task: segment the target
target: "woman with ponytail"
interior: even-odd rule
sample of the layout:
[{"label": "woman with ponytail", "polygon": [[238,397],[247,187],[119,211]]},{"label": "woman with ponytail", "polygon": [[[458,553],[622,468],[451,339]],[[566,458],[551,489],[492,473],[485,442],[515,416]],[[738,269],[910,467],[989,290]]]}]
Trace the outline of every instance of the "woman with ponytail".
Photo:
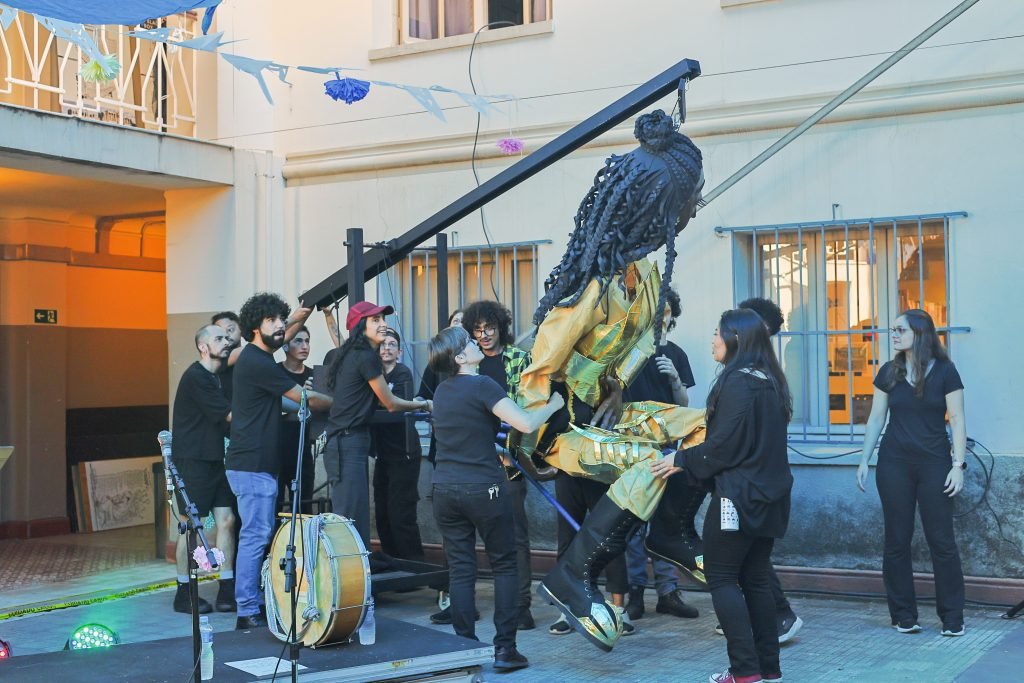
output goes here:
[{"label": "woman with ponytail", "polygon": [[371,444],[369,421],[375,407],[375,398],[390,412],[404,412],[433,409],[431,401],[421,399],[409,401],[395,396],[384,379],[384,369],[378,350],[388,331],[385,315],[394,313],[392,306],[380,306],[364,301],[351,306],[345,323],[350,336],[341,347],[333,351],[328,367],[328,387],[335,399],[329,417],[327,431],[328,441],[324,451],[324,462],[330,484],[332,507],[333,512],[353,520],[366,548],[370,547],[369,471],[368,467]]},{"label": "woman with ponytail", "polygon": [[[963,489],[966,449],[963,386],[959,373],[942,346],[930,315],[921,309],[911,309],[898,316],[891,330],[895,359],[883,365],[876,376],[872,409],[865,429],[865,440],[857,473],[857,486],[865,492],[869,461],[888,415],[888,424],[879,449],[876,482],[882,505],[884,528],[883,576],[892,624],[901,633],[920,632],[914,585],[911,546],[916,508],[919,512],[933,563],[937,611],[944,636],[963,636],[965,589],[960,558],[953,527],[954,497]],[[946,431],[945,419],[948,415],[953,438],[951,444]]]}]

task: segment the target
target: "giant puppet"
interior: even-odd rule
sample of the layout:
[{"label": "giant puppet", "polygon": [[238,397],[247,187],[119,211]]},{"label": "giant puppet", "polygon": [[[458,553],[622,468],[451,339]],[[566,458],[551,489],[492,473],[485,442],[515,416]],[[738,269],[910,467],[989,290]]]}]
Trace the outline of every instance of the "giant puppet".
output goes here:
[{"label": "giant puppet", "polygon": [[[643,522],[650,520],[647,548],[703,581],[701,552],[697,539],[684,537],[683,516],[665,492],[683,478],[656,479],[649,466],[661,453],[661,448],[682,440],[685,447],[703,440],[704,411],[650,402],[621,404],[622,390],[641,369],[661,338],[664,309],[675,256],[674,239],[695,213],[704,183],[700,150],[675,127],[671,117],[660,110],[638,117],[634,133],[641,146],[627,154],[608,158],[579,207],[566,252],[545,282],[545,292],[533,319],[538,326],[531,364],[522,374],[518,401],[525,409],[545,404],[553,391],[561,392],[567,404],[538,433],[512,436],[520,457],[540,460],[570,475],[593,478],[611,485],[606,495],[587,516],[573,541],[538,591],[559,608],[575,629],[604,650],[610,650],[622,632],[621,610],[606,602],[594,580],[608,562],[623,551],[627,540]],[[646,257],[664,246],[667,255],[664,275]]]}]

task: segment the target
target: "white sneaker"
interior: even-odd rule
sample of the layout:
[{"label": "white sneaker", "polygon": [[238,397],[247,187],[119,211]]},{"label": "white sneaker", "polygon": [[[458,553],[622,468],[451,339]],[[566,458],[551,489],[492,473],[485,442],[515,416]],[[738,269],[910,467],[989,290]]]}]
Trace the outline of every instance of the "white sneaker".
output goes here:
[{"label": "white sneaker", "polygon": [[629,636],[633,635],[637,632],[637,628],[633,625],[627,613],[623,611],[621,615],[623,623],[623,629],[621,635],[624,636]]}]

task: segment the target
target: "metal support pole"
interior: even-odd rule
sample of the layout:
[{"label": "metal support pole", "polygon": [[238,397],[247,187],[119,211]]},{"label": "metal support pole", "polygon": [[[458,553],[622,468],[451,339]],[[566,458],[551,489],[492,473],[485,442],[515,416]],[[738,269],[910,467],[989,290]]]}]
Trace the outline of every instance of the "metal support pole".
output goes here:
[{"label": "metal support pole", "polygon": [[[358,277],[365,279],[372,278],[387,267],[387,262],[393,263],[405,258],[417,247],[494,199],[628,119],[662,98],[677,91],[680,80],[692,80],[700,76],[700,65],[696,60],[685,59],[638,87],[621,98],[488,180],[389,243],[386,253],[370,254],[365,262],[365,270],[358,270]],[[307,290],[304,295],[304,302],[308,305],[323,307],[352,293],[347,288],[352,279],[348,265]]]},{"label": "metal support pole", "polygon": [[871,82],[977,3],[980,0],[965,0],[857,81],[780,139],[703,197],[703,206],[707,205],[731,187],[845,102]]},{"label": "metal support pole", "polygon": [[348,251],[348,294],[349,306],[365,300],[365,292],[363,274],[364,257],[363,236],[363,228],[348,228],[346,235],[346,244]]},{"label": "metal support pole", "polygon": [[436,249],[437,299],[438,331],[448,326],[449,306],[448,267],[448,246],[447,233],[438,233],[436,237]]}]

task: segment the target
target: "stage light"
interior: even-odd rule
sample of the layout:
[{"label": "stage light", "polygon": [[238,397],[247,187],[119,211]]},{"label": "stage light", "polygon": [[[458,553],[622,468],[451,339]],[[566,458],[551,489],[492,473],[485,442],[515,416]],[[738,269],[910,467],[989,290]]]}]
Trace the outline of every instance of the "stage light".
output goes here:
[{"label": "stage light", "polygon": [[12,655],[10,644],[6,641],[0,639],[0,660],[4,660],[9,659]]},{"label": "stage light", "polygon": [[93,623],[81,626],[75,630],[65,645],[65,649],[74,650],[109,647],[120,643],[117,633],[109,628],[100,624]]}]

